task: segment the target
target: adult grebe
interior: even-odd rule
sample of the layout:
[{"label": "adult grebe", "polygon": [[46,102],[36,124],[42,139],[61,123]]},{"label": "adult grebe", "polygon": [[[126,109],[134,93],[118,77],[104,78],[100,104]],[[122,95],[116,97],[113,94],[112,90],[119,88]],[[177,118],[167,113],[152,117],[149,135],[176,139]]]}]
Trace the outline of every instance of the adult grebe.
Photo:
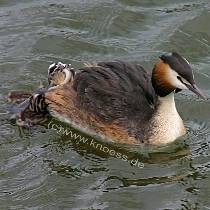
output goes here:
[{"label": "adult grebe", "polygon": [[[156,64],[151,75],[141,66],[127,63],[122,61],[104,62],[99,63],[93,66],[86,66],[78,70],[74,75],[73,80],[68,79],[65,84],[61,82],[54,88],[49,88],[42,96],[43,100],[41,104],[45,103],[45,108],[54,116],[89,134],[117,142],[133,144],[145,143],[154,144],[165,144],[173,141],[187,132],[182,120],[177,111],[174,99],[174,93],[181,91],[183,89],[189,89],[205,100],[205,97],[196,86],[193,73],[188,61],[177,53],[174,53],[162,55]],[[37,96],[30,102],[33,104]]]}]

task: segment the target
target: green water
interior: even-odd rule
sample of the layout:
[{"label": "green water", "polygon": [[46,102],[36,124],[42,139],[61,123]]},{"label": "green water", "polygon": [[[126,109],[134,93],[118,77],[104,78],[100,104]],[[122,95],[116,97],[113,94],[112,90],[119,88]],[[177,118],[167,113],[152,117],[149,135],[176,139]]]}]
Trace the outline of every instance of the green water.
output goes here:
[{"label": "green water", "polygon": [[49,64],[55,61],[71,63],[76,67],[81,66],[83,62],[117,59],[121,59],[142,64],[148,69],[152,69],[154,62],[163,53],[173,51],[179,52],[191,62],[198,85],[209,99],[210,95],[210,2],[206,0],[201,1],[193,0],[189,1],[151,0],[68,0],[53,1],[33,0],[29,1],[23,0],[0,0],[0,96],[1,100],[0,109],[0,210],[15,209],[48,209],[52,210],[75,209],[105,209],[109,210],[130,209],[141,209],[145,210],[162,209],[210,209],[210,101],[202,101],[190,92],[182,92],[176,96],[177,107],[188,129],[188,135],[176,142],[167,146],[156,148],[145,146],[132,147],[121,145],[104,143],[95,140],[104,147],[127,156],[129,160],[137,160],[143,164],[145,168],[139,168],[120,158],[115,157],[91,145],[80,143],[74,139],[44,126],[37,126],[27,130],[21,130],[9,120],[10,115],[6,110],[8,104],[5,97],[10,90],[32,90],[36,88],[40,80],[45,80]]}]

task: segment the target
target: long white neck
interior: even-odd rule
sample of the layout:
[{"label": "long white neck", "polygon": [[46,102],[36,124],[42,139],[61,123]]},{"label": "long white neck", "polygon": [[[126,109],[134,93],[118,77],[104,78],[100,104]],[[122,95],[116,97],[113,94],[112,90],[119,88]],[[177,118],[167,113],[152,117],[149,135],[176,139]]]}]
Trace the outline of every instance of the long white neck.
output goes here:
[{"label": "long white neck", "polygon": [[158,97],[158,101],[157,112],[163,113],[164,112],[171,113],[169,114],[175,115],[173,114],[177,115],[178,113],[177,111],[175,102],[174,98],[174,94],[172,91],[172,93],[164,97]]},{"label": "long white neck", "polygon": [[158,97],[158,104],[153,118],[152,119],[152,129],[151,133],[152,133],[151,137],[148,140],[155,144],[168,143],[169,143],[173,141],[186,133],[186,129],[185,128],[182,120],[178,112],[177,111],[174,99],[174,93],[172,93],[164,97]]}]

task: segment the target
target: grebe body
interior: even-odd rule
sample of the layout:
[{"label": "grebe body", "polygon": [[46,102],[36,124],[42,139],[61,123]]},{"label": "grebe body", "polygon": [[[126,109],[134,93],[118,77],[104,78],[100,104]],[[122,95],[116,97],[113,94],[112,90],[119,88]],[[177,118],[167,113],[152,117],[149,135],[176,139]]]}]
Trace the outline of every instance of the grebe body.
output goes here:
[{"label": "grebe body", "polygon": [[205,98],[195,84],[193,73],[188,61],[177,53],[172,53],[161,56],[159,61],[155,65],[151,76],[142,66],[127,63],[122,61],[104,62],[99,63],[93,66],[89,65],[78,70],[72,81],[56,86],[56,88],[50,89],[43,96],[48,111],[54,116],[69,123],[74,127],[87,133],[104,139],[123,143],[134,144],[144,143],[155,144],[164,144],[172,142],[179,137],[185,134],[186,130],[182,120],[177,111],[174,99],[174,94],[184,89],[189,89],[201,97]]}]

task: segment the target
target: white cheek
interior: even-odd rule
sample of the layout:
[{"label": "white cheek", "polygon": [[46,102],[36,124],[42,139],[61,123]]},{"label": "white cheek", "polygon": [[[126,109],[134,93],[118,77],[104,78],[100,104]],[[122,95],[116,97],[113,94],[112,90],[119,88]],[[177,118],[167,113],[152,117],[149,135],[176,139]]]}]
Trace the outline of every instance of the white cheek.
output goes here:
[{"label": "white cheek", "polygon": [[184,89],[182,90],[187,89],[188,89],[181,81],[176,78],[176,80],[174,84],[176,85],[174,86],[180,89]]},{"label": "white cheek", "polygon": [[182,89],[189,89],[176,77],[180,75],[179,74],[173,70],[171,69],[169,72],[168,78],[171,85],[172,85],[177,88]]}]

